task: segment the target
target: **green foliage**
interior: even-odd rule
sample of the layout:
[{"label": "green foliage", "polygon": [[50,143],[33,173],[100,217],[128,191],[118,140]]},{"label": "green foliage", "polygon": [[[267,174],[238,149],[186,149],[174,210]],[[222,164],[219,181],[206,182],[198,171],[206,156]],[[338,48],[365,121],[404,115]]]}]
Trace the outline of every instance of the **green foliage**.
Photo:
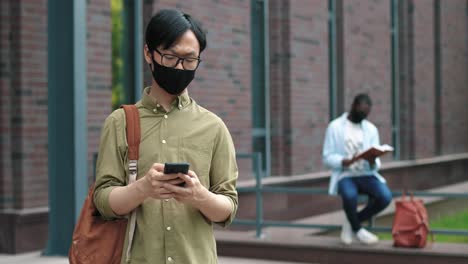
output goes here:
[{"label": "green foliage", "polygon": [[122,45],[123,37],[123,32],[124,28],[123,21],[123,0],[111,0],[111,9],[112,31],[112,105],[113,109],[118,108],[120,104],[124,101],[125,96],[123,84],[123,58],[122,53],[123,43]]}]

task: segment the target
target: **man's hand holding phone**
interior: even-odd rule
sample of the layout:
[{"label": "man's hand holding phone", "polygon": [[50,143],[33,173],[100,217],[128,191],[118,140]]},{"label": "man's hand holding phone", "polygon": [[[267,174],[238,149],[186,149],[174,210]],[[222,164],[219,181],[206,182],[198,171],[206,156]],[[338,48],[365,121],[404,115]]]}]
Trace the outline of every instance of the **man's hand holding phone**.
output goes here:
[{"label": "man's hand holding phone", "polygon": [[160,163],[154,163],[152,166],[141,180],[139,180],[138,189],[147,196],[156,199],[169,199],[174,198],[174,193],[168,190],[163,187],[164,184],[168,184],[175,185],[184,183],[184,180],[180,178],[178,174],[165,174],[164,169],[165,165]]},{"label": "man's hand holding phone", "polygon": [[189,163],[166,163],[164,171],[168,173],[173,173],[171,175],[177,175],[183,182],[180,184],[173,184],[169,182],[165,183],[163,186],[166,190],[170,191],[174,194],[174,198],[178,201],[188,203],[196,206],[197,203],[204,202],[209,196],[209,192],[200,182],[198,177],[194,171],[189,170]]},{"label": "man's hand holding phone", "polygon": [[140,186],[140,190],[146,194],[146,195],[155,199],[169,199],[174,198],[179,201],[191,204],[197,207],[197,204],[205,202],[208,198],[210,193],[200,182],[195,172],[188,169],[188,163],[170,163],[162,164],[156,162],[144,177],[141,185]]},{"label": "man's hand holding phone", "polygon": [[[165,163],[164,168],[164,174],[183,174],[187,175],[189,171],[190,164],[188,163]],[[185,182],[181,177],[181,181],[179,184],[175,184],[181,187],[183,187],[185,186]]]}]

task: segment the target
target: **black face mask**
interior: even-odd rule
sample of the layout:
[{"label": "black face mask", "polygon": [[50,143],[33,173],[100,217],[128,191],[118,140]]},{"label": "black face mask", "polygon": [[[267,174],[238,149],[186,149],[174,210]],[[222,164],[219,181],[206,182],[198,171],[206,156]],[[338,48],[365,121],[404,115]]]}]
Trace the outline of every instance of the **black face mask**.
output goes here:
[{"label": "black face mask", "polygon": [[154,79],[160,87],[170,94],[175,95],[180,95],[183,91],[190,83],[194,78],[195,74],[195,70],[184,70],[166,67],[159,64],[152,58],[153,63],[153,67],[152,74]]},{"label": "black face mask", "polygon": [[354,123],[360,123],[367,117],[367,113],[366,113],[362,111],[358,111],[352,110],[350,114],[349,115],[349,119]]}]

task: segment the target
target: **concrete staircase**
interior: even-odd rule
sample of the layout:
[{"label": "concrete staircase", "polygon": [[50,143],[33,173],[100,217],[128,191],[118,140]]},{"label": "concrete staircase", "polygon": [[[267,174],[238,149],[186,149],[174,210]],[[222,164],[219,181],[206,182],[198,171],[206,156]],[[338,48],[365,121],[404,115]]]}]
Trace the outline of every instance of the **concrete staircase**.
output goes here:
[{"label": "concrete staircase", "polygon": [[[263,229],[263,236],[260,240],[255,237],[255,231],[241,231],[215,230],[218,243],[218,255],[264,259],[327,264],[342,263],[376,263],[383,264],[398,263],[423,264],[448,263],[453,264],[468,263],[468,244],[437,243],[437,241],[424,249],[414,249],[394,248],[391,241],[381,241],[378,245],[369,247],[356,242],[349,246],[342,245],[335,230],[324,235],[324,231],[319,229],[287,228],[270,227]],[[430,217],[435,217],[468,207],[468,199],[447,200],[437,197],[422,198],[428,208]],[[345,218],[343,211],[334,211],[327,213],[294,221],[293,223],[341,225]],[[429,191],[436,192],[468,193],[468,181],[438,188]],[[377,225],[391,225],[394,211],[394,202],[380,214],[377,220]],[[441,206],[441,202],[446,204]]]},{"label": "concrete staircase", "polygon": [[350,246],[345,246],[341,244],[338,238],[327,236],[305,236],[297,237],[293,234],[275,233],[268,234],[265,239],[259,240],[251,236],[247,237],[239,234],[227,234],[218,233],[218,254],[224,256],[238,256],[262,259],[290,261],[309,263],[332,264],[358,264],[367,263],[390,264],[463,264],[468,263],[468,245],[441,243],[435,243],[424,249],[412,249],[394,248],[391,241],[381,241],[378,245],[370,247],[358,244],[353,244]]}]

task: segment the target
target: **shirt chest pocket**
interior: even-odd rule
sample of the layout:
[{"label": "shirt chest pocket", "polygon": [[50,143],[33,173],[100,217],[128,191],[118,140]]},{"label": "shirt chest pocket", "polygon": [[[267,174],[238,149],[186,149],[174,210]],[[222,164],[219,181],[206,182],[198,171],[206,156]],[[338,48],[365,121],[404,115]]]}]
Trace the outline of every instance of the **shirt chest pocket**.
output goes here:
[{"label": "shirt chest pocket", "polygon": [[182,138],[180,141],[180,149],[179,156],[180,162],[186,162],[190,163],[190,170],[192,170],[196,173],[199,178],[201,183],[207,188],[210,186],[209,175],[212,157],[212,143],[196,143],[192,140]]}]

